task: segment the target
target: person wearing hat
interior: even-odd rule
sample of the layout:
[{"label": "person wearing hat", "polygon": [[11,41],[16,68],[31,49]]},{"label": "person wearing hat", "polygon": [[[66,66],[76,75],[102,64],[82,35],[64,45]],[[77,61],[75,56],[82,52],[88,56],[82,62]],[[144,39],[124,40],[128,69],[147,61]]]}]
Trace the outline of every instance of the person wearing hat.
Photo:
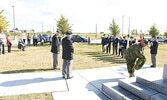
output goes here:
[{"label": "person wearing hat", "polygon": [[129,43],[129,47],[135,43],[135,40],[134,42],[133,37],[130,37]]},{"label": "person wearing hat", "polygon": [[142,40],[139,44],[135,44],[129,47],[125,52],[125,56],[127,63],[127,67],[129,75],[129,77],[134,77],[135,65],[135,63],[137,59],[142,59],[140,60],[145,62],[146,60],[146,59],[143,53],[144,52],[143,48],[147,45],[148,45],[148,41],[144,39],[145,40]]},{"label": "person wearing hat", "polygon": [[5,49],[6,37],[2,30],[0,30],[0,56],[1,54],[1,44],[2,46],[2,54],[5,54]]},{"label": "person wearing hat", "polygon": [[57,67],[58,65],[58,55],[60,52],[60,40],[59,39],[60,35],[60,31],[56,31],[56,33],[52,38],[52,42],[51,51],[53,54],[53,69],[59,70],[61,69]]},{"label": "person wearing hat", "polygon": [[156,36],[153,36],[152,39],[151,48],[150,46],[151,51],[150,49],[151,57],[152,65],[149,67],[156,67],[156,58],[158,47],[158,42],[156,40]]},{"label": "person wearing hat", "polygon": [[71,31],[67,31],[66,33],[66,37],[62,39],[62,50],[63,50],[62,54],[63,64],[63,68],[62,72],[63,78],[69,79],[73,78],[72,73],[72,68],[73,58],[74,48],[71,40],[72,34],[72,32]]}]

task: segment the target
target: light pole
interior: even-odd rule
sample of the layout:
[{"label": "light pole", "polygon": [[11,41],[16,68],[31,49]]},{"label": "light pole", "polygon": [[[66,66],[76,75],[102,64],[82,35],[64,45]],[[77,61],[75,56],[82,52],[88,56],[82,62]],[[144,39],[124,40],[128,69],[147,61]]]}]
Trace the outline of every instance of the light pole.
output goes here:
[{"label": "light pole", "polygon": [[129,26],[128,31],[128,35],[130,35],[130,20],[131,20],[129,16]]},{"label": "light pole", "polygon": [[16,40],[15,29],[15,13],[14,6],[12,6],[13,10],[13,16],[14,28],[14,40]]},{"label": "light pole", "polygon": [[123,37],[124,29],[124,17],[126,16],[122,16],[122,35]]},{"label": "light pole", "polygon": [[96,39],[97,37],[97,23],[96,25]]}]

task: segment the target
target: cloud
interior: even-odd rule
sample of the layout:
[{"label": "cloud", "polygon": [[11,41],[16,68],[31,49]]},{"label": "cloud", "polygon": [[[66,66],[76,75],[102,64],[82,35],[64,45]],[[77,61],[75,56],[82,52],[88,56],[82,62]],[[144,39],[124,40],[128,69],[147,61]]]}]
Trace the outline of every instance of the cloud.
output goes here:
[{"label": "cloud", "polygon": [[44,27],[44,31],[50,30],[54,27],[56,27],[56,23],[55,19],[59,19],[62,13],[67,19],[68,17],[70,24],[73,24],[73,31],[76,32],[95,32],[95,27],[97,23],[98,28],[98,32],[109,32],[108,27],[111,22],[113,17],[115,19],[120,28],[122,28],[122,17],[124,14],[124,32],[126,33],[128,32],[129,20],[129,16],[131,19],[131,29],[141,29],[144,31],[146,31],[155,23],[162,33],[167,26],[167,15],[165,10],[167,9],[166,2],[166,0],[0,0],[0,9],[5,9],[5,14],[10,22],[10,26],[11,25],[9,29],[12,29],[13,25],[13,16],[12,7],[10,6],[15,5],[16,25],[19,29],[29,29],[33,28],[37,31],[41,31],[41,25],[45,26]]}]

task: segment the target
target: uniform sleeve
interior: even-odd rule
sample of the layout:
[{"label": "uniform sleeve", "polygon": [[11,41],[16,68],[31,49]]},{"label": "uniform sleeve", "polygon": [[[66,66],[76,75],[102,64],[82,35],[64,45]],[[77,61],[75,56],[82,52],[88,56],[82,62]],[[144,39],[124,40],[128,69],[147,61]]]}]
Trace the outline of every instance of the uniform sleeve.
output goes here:
[{"label": "uniform sleeve", "polygon": [[142,52],[141,48],[137,48],[136,50],[135,48],[135,54],[136,54],[138,58],[142,58],[142,59],[146,57],[143,55],[143,50]]}]

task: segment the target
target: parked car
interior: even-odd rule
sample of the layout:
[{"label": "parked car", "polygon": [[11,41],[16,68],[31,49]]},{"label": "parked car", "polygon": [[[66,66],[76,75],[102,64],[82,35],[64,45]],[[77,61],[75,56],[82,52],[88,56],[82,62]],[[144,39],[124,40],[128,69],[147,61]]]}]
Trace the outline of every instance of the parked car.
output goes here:
[{"label": "parked car", "polygon": [[162,37],[157,36],[157,38],[158,42],[162,42],[167,43],[167,39],[166,39]]},{"label": "parked car", "polygon": [[88,42],[88,39],[86,37],[79,35],[72,35],[72,39],[71,37],[72,42]]},{"label": "parked car", "polygon": [[[43,40],[44,38],[44,43],[51,42],[52,40],[52,38],[50,34],[44,34],[46,33],[42,34]],[[41,35],[39,33],[37,41],[40,42],[41,42]]]},{"label": "parked car", "polygon": [[144,39],[148,40],[149,44],[150,43],[152,42],[152,38],[150,37],[145,37]]}]

